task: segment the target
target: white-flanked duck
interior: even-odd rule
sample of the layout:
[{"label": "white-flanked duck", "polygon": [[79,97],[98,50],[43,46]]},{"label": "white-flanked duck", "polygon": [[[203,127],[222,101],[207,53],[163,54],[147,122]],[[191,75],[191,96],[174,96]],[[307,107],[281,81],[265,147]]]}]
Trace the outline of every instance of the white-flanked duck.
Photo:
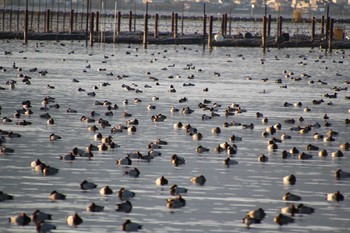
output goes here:
[{"label": "white-flanked duck", "polygon": [[8,219],[8,220],[10,223],[22,226],[28,225],[31,221],[31,219],[27,214],[23,212],[24,213],[22,213],[18,215],[13,216],[9,218]]},{"label": "white-flanked duck", "polygon": [[89,212],[100,212],[104,210],[104,206],[98,205],[97,206],[94,202],[92,203],[86,207],[86,211]]},{"label": "white-flanked duck", "polygon": [[101,196],[102,195],[109,195],[113,194],[113,191],[109,186],[105,186],[101,188],[99,192]]},{"label": "white-flanked duck", "polygon": [[51,192],[49,196],[49,198],[51,201],[62,200],[66,200],[66,195],[63,194],[58,192],[55,190]]},{"label": "white-flanked duck", "polygon": [[186,204],[186,202],[184,198],[183,199],[181,195],[178,195],[178,196],[174,198],[170,198],[166,199],[166,204],[167,208],[174,209],[181,208],[185,206]]},{"label": "white-flanked duck", "polygon": [[179,186],[175,184],[169,188],[169,191],[171,195],[178,195],[182,194],[187,193],[188,189],[187,189],[183,187],[179,187]]},{"label": "white-flanked duck", "polygon": [[330,193],[326,194],[326,200],[329,201],[335,201],[339,202],[340,201],[344,201],[344,195],[339,192],[341,191],[336,191],[338,192]]},{"label": "white-flanked duck", "polygon": [[190,179],[193,184],[204,185],[206,182],[206,178],[202,175],[194,177],[193,177]]},{"label": "white-flanked duck", "polygon": [[121,187],[117,193],[117,195],[120,199],[121,200],[128,200],[135,197],[136,193],[135,195],[135,192],[129,190],[124,188],[123,186],[122,189]]},{"label": "white-flanked duck", "polygon": [[75,213],[71,215],[70,215],[66,218],[66,222],[68,226],[75,227],[78,225],[79,225],[83,223],[83,219],[76,213]]},{"label": "white-flanked duck", "polygon": [[88,190],[95,189],[97,186],[95,183],[89,182],[86,180],[82,181],[80,184],[80,188],[84,190]]}]

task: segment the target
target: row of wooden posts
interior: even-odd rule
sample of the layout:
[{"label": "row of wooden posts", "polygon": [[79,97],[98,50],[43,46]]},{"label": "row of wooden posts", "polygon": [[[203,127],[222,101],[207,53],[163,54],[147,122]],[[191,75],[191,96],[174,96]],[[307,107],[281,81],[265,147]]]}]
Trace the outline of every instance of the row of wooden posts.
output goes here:
[{"label": "row of wooden posts", "polygon": [[[100,15],[98,10],[96,13],[92,12],[86,12],[86,38],[90,37],[90,46],[93,46],[94,40],[94,32],[99,32],[99,25]],[[333,31],[334,19],[329,17],[322,16],[321,22],[321,33],[322,37],[326,31],[327,46],[331,50],[331,43],[333,36]],[[204,13],[203,20],[203,43],[206,43],[206,38],[208,43],[209,48],[211,48],[213,43],[213,26],[214,16],[209,16],[209,31],[207,36],[207,17]],[[262,18],[262,39],[261,46],[265,50],[267,38],[269,38],[271,34],[271,15],[268,15],[268,17],[264,16]],[[172,37],[177,38],[178,36],[178,14],[173,12],[171,16],[171,33]],[[145,48],[147,48],[148,34],[148,21],[149,17],[148,12],[148,6],[146,3],[146,13],[144,16],[144,23],[143,44]],[[221,22],[221,34],[224,36],[228,35],[227,33],[228,23],[230,24],[229,27],[231,30],[231,21],[229,19],[227,14],[223,14]],[[116,36],[120,35],[121,29],[121,13],[119,10],[114,17],[116,18],[116,25],[114,37],[114,43],[116,40]],[[28,38],[28,19],[29,11],[25,9],[24,16],[24,43],[27,44]],[[45,24],[44,28],[45,32],[50,32],[50,26],[51,12],[49,8],[45,12]],[[282,36],[282,27],[283,19],[281,15],[277,19],[277,33],[276,38]],[[157,13],[154,17],[154,37],[157,38],[159,33],[158,28],[159,15]],[[73,34],[74,18],[74,10],[71,10],[69,19],[69,32]],[[314,16],[311,22],[311,40],[314,40],[316,35],[315,26],[317,22]],[[132,32],[132,26],[133,12],[129,11],[129,32]],[[81,21],[83,21],[83,13],[82,15]],[[103,38],[100,39],[103,43]]]}]

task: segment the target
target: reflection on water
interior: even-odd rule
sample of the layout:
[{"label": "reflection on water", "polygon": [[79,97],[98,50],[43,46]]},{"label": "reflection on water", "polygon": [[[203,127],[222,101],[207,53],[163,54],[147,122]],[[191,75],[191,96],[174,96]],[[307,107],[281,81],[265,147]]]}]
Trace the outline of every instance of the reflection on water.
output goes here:
[{"label": "reflection on water", "polygon": [[[348,188],[350,180],[336,180],[332,173],[341,168],[346,171],[349,166],[348,152],[344,151],[344,158],[334,158],[329,155],[338,150],[340,143],[349,142],[349,126],[344,124],[344,120],[349,117],[348,91],[337,91],[338,98],[330,99],[322,95],[336,93],[331,88],[335,87],[347,88],[345,82],[350,75],[348,54],[336,51],[325,57],[323,51],[303,49],[272,50],[264,54],[258,48],[216,48],[210,53],[197,46],[151,46],[145,51],[138,45],[106,45],[102,47],[85,48],[83,42],[31,42],[28,47],[21,47],[19,41],[4,42],[0,44],[2,51],[12,51],[11,55],[1,54],[1,66],[7,69],[1,73],[1,86],[6,89],[0,91],[1,116],[11,118],[13,122],[0,125],[1,130],[21,133],[21,138],[7,138],[3,145],[16,151],[0,156],[1,190],[14,196],[14,200],[1,202],[0,215],[0,229],[9,232],[23,232],[34,231],[34,223],[24,227],[12,225],[7,222],[8,217],[24,212],[30,215],[34,210],[39,209],[53,215],[52,223],[57,226],[56,232],[115,232],[126,219],[142,224],[144,232],[243,232],[247,231],[266,232],[286,231],[291,232],[346,232],[348,221],[346,217],[350,212]],[[279,214],[280,209],[288,205],[282,198],[286,191],[300,195],[303,203],[316,209],[313,215],[295,215],[295,223],[280,228],[272,219]],[[113,139],[120,147],[103,151],[93,151],[93,158],[78,157],[73,161],[60,161],[59,157],[68,154],[75,146],[83,150],[90,144],[99,145],[94,136],[98,131],[104,136],[112,135]],[[147,144],[159,138],[169,143],[156,150],[162,154],[148,162],[133,158],[130,166],[116,165],[115,161],[137,151],[144,155],[148,152]],[[100,196],[99,189],[107,185],[116,193],[122,186],[136,193],[136,197],[130,200],[133,207],[131,213],[115,212],[115,204],[122,202],[116,195]],[[187,188],[189,192],[183,195],[186,202],[186,207],[171,210],[166,208],[165,199],[170,198],[169,187],[174,184]],[[267,150],[267,140],[273,136],[263,138],[262,133],[266,127],[281,123],[282,127],[274,136],[278,139],[283,132],[293,137],[278,144],[278,149],[274,151]],[[253,224],[248,231],[241,221],[247,211],[261,207],[266,211],[266,217],[261,224]],[[227,156],[227,152],[215,153],[214,147],[226,141],[237,146],[237,153],[231,157],[239,162],[227,168],[223,163]],[[49,107],[48,112],[56,122],[50,125],[40,117],[43,97],[53,97],[59,108]],[[38,158],[43,162],[59,169],[59,174],[47,176],[30,168],[30,163]],[[111,134],[110,128],[134,118],[140,120],[135,133],[124,132]],[[196,141],[182,129],[174,129],[173,124],[178,122],[193,125],[203,136],[203,140]],[[210,111],[197,107],[205,99],[210,100],[209,107],[216,103],[222,105],[214,109],[220,116],[207,120],[202,120],[202,114],[210,115]],[[293,149],[313,155],[311,160],[299,160],[296,155],[284,160],[281,155],[283,150]],[[99,113],[95,120],[102,118],[109,121],[111,126],[101,127],[99,123],[81,123],[81,116],[90,116],[91,110]],[[27,99],[31,101],[33,114],[15,119],[13,115],[17,109],[22,109],[21,102]],[[316,132],[325,135],[331,128],[339,133],[333,142],[314,140],[312,135]],[[78,212],[85,222],[75,228],[68,227],[65,222],[66,216]],[[324,195],[338,190],[345,195],[345,202],[327,202]],[[233,103],[239,104],[244,111],[226,118],[223,111]],[[97,100],[102,102],[106,100],[118,105],[112,116],[106,116],[107,106],[95,105]],[[67,200],[50,202],[49,195],[54,189],[67,195]],[[318,157],[318,151],[306,151],[306,144],[312,144],[328,151],[328,157]],[[320,123],[320,128],[313,127],[310,132],[303,134],[291,130],[292,127],[311,125]],[[86,207],[93,202],[106,207],[101,213],[86,212]],[[186,159],[186,164],[175,167],[171,165],[171,155],[176,154]],[[204,186],[193,185],[189,178],[203,174],[207,180]],[[79,184],[84,180],[97,183],[97,189],[82,191]],[[170,113],[171,105],[178,108],[189,107],[196,111],[187,115],[180,112]],[[295,186],[284,185],[282,178],[293,173],[297,179]],[[125,171],[135,167],[141,171],[140,177],[135,178],[124,175]],[[156,186],[155,180],[164,175],[170,183],[166,186]],[[240,125],[223,127],[224,122],[254,125],[254,129],[245,129]],[[151,117],[160,113],[168,117],[162,122],[152,122]],[[17,76],[21,73],[30,76],[31,85],[27,85]],[[200,145],[209,148],[209,152],[197,154],[194,149]],[[263,124],[260,118],[256,118],[256,112],[260,112],[269,119],[267,124]],[[293,103],[301,101],[302,107],[284,107],[284,102]],[[63,139],[51,142],[48,136],[53,133],[60,135]],[[284,123],[289,117],[297,120],[301,115],[305,122]],[[258,162],[258,157],[262,154],[268,155],[269,161],[265,163]],[[228,139],[233,134],[242,137],[242,141],[232,142]],[[14,123],[23,120],[30,121],[33,125],[19,126]],[[18,82],[11,90],[6,82],[12,79]],[[138,93],[124,89],[123,84],[142,91]],[[222,132],[217,135],[211,134],[211,129],[218,126]],[[328,113],[330,126],[324,126],[324,113]],[[86,129],[94,124],[100,129],[94,133]],[[123,111],[133,114],[128,118],[120,117]],[[323,103],[315,105],[311,102],[323,98]],[[66,113],[68,108],[76,109],[77,113]],[[48,71],[46,76],[40,76],[37,71]],[[285,78],[284,70],[295,73]],[[153,110],[146,109],[150,103],[157,107]],[[96,97],[87,96],[87,92],[96,92]],[[12,68],[14,62],[22,71]],[[171,84],[177,92],[169,92]],[[134,103],[135,98],[142,99],[141,103]],[[309,107],[311,112],[304,112],[304,107]],[[328,85],[322,85],[318,80],[325,81]],[[178,102],[186,96],[187,102]],[[304,73],[312,77],[300,77]],[[156,95],[160,100],[151,100]],[[35,66],[37,72],[30,72]],[[122,104],[128,98],[129,104]],[[80,82],[72,82],[74,77]],[[78,92],[79,87],[86,90]]]}]

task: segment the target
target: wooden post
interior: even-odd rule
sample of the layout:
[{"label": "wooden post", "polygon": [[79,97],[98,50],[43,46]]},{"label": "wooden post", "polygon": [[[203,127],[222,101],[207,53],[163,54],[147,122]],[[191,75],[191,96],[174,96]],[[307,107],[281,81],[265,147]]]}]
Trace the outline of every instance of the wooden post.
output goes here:
[{"label": "wooden post", "polygon": [[278,24],[277,37],[281,36],[282,34],[282,22],[283,20],[282,16],[279,16],[278,19]]},{"label": "wooden post", "polygon": [[210,50],[212,47],[212,40],[213,24],[213,16],[210,16],[209,21],[209,27],[208,42],[208,46]]},{"label": "wooden post", "polygon": [[56,15],[57,13],[56,24],[56,32],[59,32],[59,17],[60,5],[58,0],[57,5],[57,11]]},{"label": "wooden post", "polygon": [[74,32],[73,31],[74,19],[74,11],[72,8],[70,11],[70,33]]},{"label": "wooden post", "polygon": [[36,12],[38,12],[37,23],[37,31],[40,32],[40,25],[41,11],[41,1],[39,1],[38,11]]},{"label": "wooden post", "polygon": [[206,20],[206,14],[205,3],[203,3],[204,7],[203,8],[203,44],[205,47],[206,33],[206,29],[207,25],[206,25],[207,23],[206,22],[207,18]]},{"label": "wooden post", "polygon": [[66,0],[64,2],[64,6],[63,10],[64,8],[63,13],[63,24],[62,31],[65,32],[65,30],[66,26],[65,28],[66,24],[65,26],[66,20]]},{"label": "wooden post", "polygon": [[86,45],[87,48],[88,44],[88,38],[89,26],[88,28],[89,24],[89,12],[90,0],[87,0],[86,13],[86,26],[85,31],[86,29],[85,33]]},{"label": "wooden post", "polygon": [[267,37],[270,37],[271,33],[271,14],[268,15],[268,20],[267,33]]},{"label": "wooden post", "polygon": [[325,31],[326,35],[325,34],[326,40],[326,45],[327,43],[326,47],[327,45],[328,47],[329,41],[328,42],[329,38],[330,24],[330,17],[327,17],[326,22],[326,27]]},{"label": "wooden post", "polygon": [[133,15],[131,10],[129,13],[129,32],[133,31],[132,30],[132,17]]},{"label": "wooden post", "polygon": [[333,34],[334,20],[332,17],[330,20],[329,32],[328,47],[329,52],[332,52],[332,46]]},{"label": "wooden post", "polygon": [[12,9],[13,11],[12,6],[12,0],[11,0],[11,4],[10,13],[10,18],[9,22],[10,20],[9,30],[11,33],[12,29]]},{"label": "wooden post", "polygon": [[230,4],[230,8],[229,21],[229,35],[231,35],[231,24],[232,16],[231,18],[232,10],[232,4]]},{"label": "wooden post", "polygon": [[28,0],[26,0],[26,8],[24,14],[25,12],[24,17],[24,44],[27,45],[28,41],[28,37],[27,39],[28,33],[28,12],[29,14],[28,9]]},{"label": "wooden post", "polygon": [[34,14],[34,0],[32,2],[31,12],[30,25],[31,30],[34,31],[33,29],[34,27],[33,28]]},{"label": "wooden post", "polygon": [[312,17],[312,21],[311,24],[312,22],[311,27],[311,40],[313,41],[315,38],[315,17]]},{"label": "wooden post", "polygon": [[221,30],[220,31],[223,36],[224,34],[224,13],[221,18]]},{"label": "wooden post", "polygon": [[144,27],[143,42],[144,48],[147,49],[147,45],[148,29],[148,2],[146,2],[146,14],[144,16]]},{"label": "wooden post", "polygon": [[174,32],[173,37],[176,38],[177,38],[178,34],[178,15],[179,14],[175,13],[174,18]]},{"label": "wooden post", "polygon": [[6,10],[5,0],[3,0],[3,7],[2,14],[3,12],[2,17],[2,30],[4,33],[5,29],[5,8]]},{"label": "wooden post", "polygon": [[50,30],[50,9],[48,9],[46,10],[45,19],[45,32],[49,32]]},{"label": "wooden post", "polygon": [[175,14],[176,13],[172,12],[171,19],[171,34],[174,35],[174,20]]},{"label": "wooden post", "polygon": [[16,18],[17,24],[17,30],[15,31],[19,32],[19,23],[20,9],[20,0],[17,1],[17,7],[18,5],[17,10],[17,20]]},{"label": "wooden post", "polygon": [[184,33],[184,2],[182,5],[182,9],[181,24],[181,34],[183,37]]},{"label": "wooden post", "polygon": [[262,19],[262,44],[263,50],[265,53],[266,49],[266,24],[267,24],[266,20],[266,16],[263,16]]},{"label": "wooden post", "polygon": [[157,38],[158,36],[158,24],[159,16],[157,13],[154,18],[155,22],[154,20],[154,38]]},{"label": "wooden post", "polygon": [[322,16],[321,23],[321,35],[324,36],[324,32],[325,18],[326,17]]},{"label": "wooden post", "polygon": [[118,11],[117,16],[117,21],[118,19],[117,24],[117,35],[120,35],[121,29],[121,13],[122,12]]},{"label": "wooden post", "polygon": [[94,24],[94,13],[92,12],[90,12],[90,45],[92,48],[93,44],[93,40]]},{"label": "wooden post", "polygon": [[[96,11],[96,21],[95,30],[97,35],[98,35],[100,30],[99,29],[100,16],[101,18],[99,11]],[[102,37],[101,40],[102,42]]]}]

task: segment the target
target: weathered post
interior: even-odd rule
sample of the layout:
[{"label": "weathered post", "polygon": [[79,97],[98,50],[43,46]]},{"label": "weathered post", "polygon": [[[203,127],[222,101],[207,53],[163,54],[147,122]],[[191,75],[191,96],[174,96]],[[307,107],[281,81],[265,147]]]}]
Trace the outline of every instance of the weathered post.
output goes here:
[{"label": "weathered post", "polygon": [[12,9],[13,11],[12,6],[12,0],[11,1],[10,14],[10,18],[9,22],[10,20],[9,31],[12,31]]},{"label": "weathered post", "polygon": [[147,45],[148,29],[148,2],[146,2],[146,12],[144,18],[144,27],[143,42],[144,48],[147,49]]},{"label": "weathered post", "polygon": [[174,35],[174,20],[175,14],[176,13],[172,12],[171,19],[171,34]]},{"label": "weathered post", "polygon": [[45,32],[49,32],[50,30],[50,9],[48,9],[46,10],[45,19]]},{"label": "weathered post", "polygon": [[[99,29],[100,15],[99,11],[96,11],[96,21],[95,30],[97,35],[99,35],[99,31],[101,31]],[[102,42],[102,37],[101,40]]]},{"label": "weathered post", "polygon": [[324,36],[324,32],[325,18],[323,14],[321,21],[321,35]]},{"label": "weathered post", "polygon": [[157,38],[158,36],[158,25],[159,15],[157,14],[155,14],[154,21],[154,38]]},{"label": "weathered post", "polygon": [[129,13],[129,32],[133,31],[132,30],[132,17],[133,15],[131,10]]},{"label": "weathered post", "polygon": [[212,47],[212,40],[213,24],[213,16],[210,16],[209,21],[209,27],[208,42],[208,46],[210,50]]},{"label": "weathered post", "polygon": [[329,52],[332,52],[332,48],[333,32],[334,24],[334,20],[332,17],[330,20],[330,24],[328,44],[328,48]]},{"label": "weathered post", "polygon": [[177,38],[178,32],[178,15],[176,12],[174,15],[174,30],[173,37],[176,38]]},{"label": "weathered post", "polygon": [[73,31],[74,19],[74,11],[72,8],[70,11],[70,33],[74,32]]},{"label": "weathered post", "polygon": [[5,31],[5,14],[6,10],[5,12],[6,7],[5,2],[7,1],[3,1],[3,7],[2,14],[3,12],[2,17],[2,31]]},{"label": "weathered post", "polygon": [[39,1],[38,9],[37,14],[38,12],[37,23],[37,31],[40,32],[40,25],[41,11],[41,1]]},{"label": "weathered post", "polygon": [[24,44],[27,45],[28,40],[27,35],[28,37],[28,0],[26,0],[26,6],[24,14]]},{"label": "weathered post", "polygon": [[277,37],[281,36],[282,34],[282,22],[283,20],[282,16],[279,16],[278,19],[278,24]]},{"label": "weathered post", "polygon": [[315,17],[312,17],[311,28],[311,40],[313,41],[315,38]]},{"label": "weathered post", "polygon": [[206,20],[206,14],[205,3],[203,3],[204,7],[203,8],[203,46],[205,46],[206,34],[206,29],[207,25],[206,25],[207,23],[206,22],[207,18]]},{"label": "weathered post", "polygon": [[118,11],[117,16],[117,21],[118,19],[117,24],[117,35],[120,35],[121,29],[121,13],[122,12]]},{"label": "weathered post", "polygon": [[266,24],[267,24],[266,20],[266,16],[263,16],[262,19],[262,44],[263,50],[265,53],[266,49]]},{"label": "weathered post", "polygon": [[92,12],[90,12],[90,45],[92,48],[93,44],[93,40],[94,24],[94,13]]},{"label": "weathered post", "polygon": [[267,37],[270,37],[271,33],[271,14],[268,15],[268,20],[267,33]]},{"label": "weathered post", "polygon": [[20,0],[18,0],[17,5],[17,20],[16,18],[17,24],[17,30],[15,31],[19,32],[19,23],[20,9]]}]

